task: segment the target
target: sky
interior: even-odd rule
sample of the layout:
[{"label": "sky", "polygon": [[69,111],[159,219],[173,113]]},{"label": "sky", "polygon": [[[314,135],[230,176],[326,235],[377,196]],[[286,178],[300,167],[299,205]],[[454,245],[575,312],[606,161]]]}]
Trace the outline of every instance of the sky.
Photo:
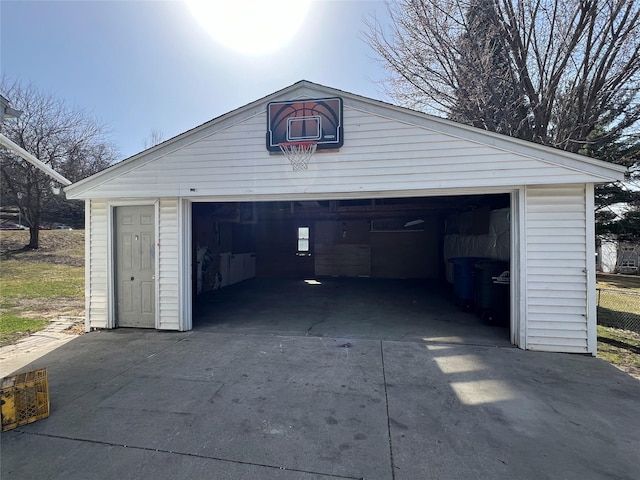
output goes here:
[{"label": "sky", "polygon": [[[367,30],[364,20],[373,16],[383,23],[387,16],[385,2],[358,0],[313,0],[302,25],[289,42],[274,52],[259,54],[241,54],[215,41],[183,1],[57,1],[1,0],[0,5],[0,72],[5,78],[33,85],[42,91],[86,111],[108,126],[111,140],[119,151],[119,159],[124,159],[143,150],[153,131],[159,131],[165,140],[303,79],[387,102],[381,82],[387,74],[362,36]],[[290,22],[275,20],[273,29],[289,28]],[[231,14],[229,24],[243,15]],[[241,0],[224,0],[229,3]]]}]

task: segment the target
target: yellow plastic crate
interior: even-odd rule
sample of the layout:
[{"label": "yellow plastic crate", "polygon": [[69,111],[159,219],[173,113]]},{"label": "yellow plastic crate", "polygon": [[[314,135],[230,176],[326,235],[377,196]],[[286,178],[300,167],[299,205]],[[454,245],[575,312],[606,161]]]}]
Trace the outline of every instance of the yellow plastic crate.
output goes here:
[{"label": "yellow plastic crate", "polygon": [[10,430],[22,425],[28,424],[49,416],[50,407],[47,369],[43,368],[3,378],[0,384],[0,392],[1,414],[2,431]]}]

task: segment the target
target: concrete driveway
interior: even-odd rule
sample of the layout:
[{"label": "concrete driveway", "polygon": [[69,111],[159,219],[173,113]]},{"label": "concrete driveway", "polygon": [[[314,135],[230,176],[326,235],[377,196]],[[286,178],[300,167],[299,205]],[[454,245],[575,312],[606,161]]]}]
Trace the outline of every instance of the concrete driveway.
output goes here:
[{"label": "concrete driveway", "polygon": [[640,382],[598,359],[586,356],[527,352],[501,344],[497,346],[417,340],[403,341],[366,338],[223,332],[202,328],[185,333],[130,330],[98,331],[78,337],[31,364],[49,367],[51,417],[1,434],[1,478],[12,479],[290,479],[315,480],[346,479],[412,480],[421,479],[630,479],[640,479]]}]

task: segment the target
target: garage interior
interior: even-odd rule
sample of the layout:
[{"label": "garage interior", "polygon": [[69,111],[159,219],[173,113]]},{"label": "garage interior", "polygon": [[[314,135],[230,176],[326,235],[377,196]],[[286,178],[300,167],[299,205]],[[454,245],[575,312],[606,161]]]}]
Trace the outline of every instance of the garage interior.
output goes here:
[{"label": "garage interior", "polygon": [[460,299],[454,277],[454,264],[446,259],[457,257],[492,258],[508,262],[510,255],[510,193],[456,196],[302,201],[192,203],[193,328],[235,332],[304,335],[352,339],[361,338],[391,340],[433,340],[457,343],[509,345],[508,285],[497,287],[503,299],[499,310],[487,315],[481,304],[467,304]]}]

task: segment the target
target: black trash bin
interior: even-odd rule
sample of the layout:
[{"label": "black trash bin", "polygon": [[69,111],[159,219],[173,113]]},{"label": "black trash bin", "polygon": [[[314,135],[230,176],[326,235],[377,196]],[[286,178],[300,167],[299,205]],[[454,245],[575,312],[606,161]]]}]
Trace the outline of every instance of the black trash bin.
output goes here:
[{"label": "black trash bin", "polygon": [[509,263],[504,261],[492,260],[481,260],[474,264],[475,275],[474,279],[475,281],[474,300],[476,313],[481,317],[484,322],[497,325],[506,326],[509,324],[510,290],[510,280]]}]

